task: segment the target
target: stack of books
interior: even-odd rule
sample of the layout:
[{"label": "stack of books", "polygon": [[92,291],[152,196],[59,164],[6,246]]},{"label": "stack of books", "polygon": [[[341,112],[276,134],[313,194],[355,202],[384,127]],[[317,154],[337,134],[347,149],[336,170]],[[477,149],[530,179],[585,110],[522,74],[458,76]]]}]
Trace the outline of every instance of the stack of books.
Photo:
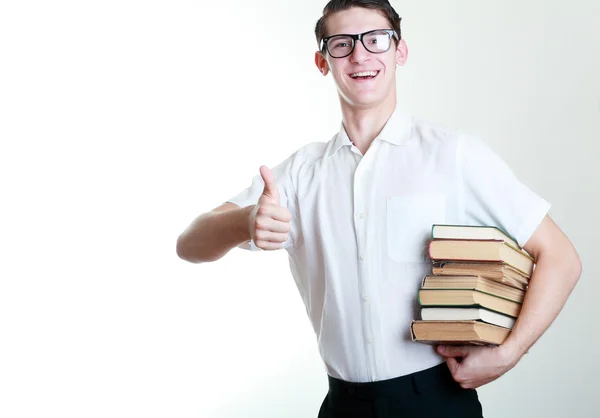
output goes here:
[{"label": "stack of books", "polygon": [[516,240],[497,227],[486,226],[443,225],[435,224],[432,228],[432,238],[429,244],[429,256],[433,263],[432,274],[424,277],[418,295],[421,319],[411,321],[412,340],[420,342],[434,344],[464,344],[496,346],[502,343],[509,334],[519,314],[524,296],[535,265],[532,257],[517,244]]}]

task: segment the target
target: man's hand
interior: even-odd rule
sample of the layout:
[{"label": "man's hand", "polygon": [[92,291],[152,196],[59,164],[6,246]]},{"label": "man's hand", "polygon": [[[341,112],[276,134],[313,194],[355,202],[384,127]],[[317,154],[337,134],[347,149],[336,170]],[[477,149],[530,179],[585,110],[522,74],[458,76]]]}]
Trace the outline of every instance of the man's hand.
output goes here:
[{"label": "man's hand", "polygon": [[265,166],[260,166],[260,173],[265,185],[263,192],[254,208],[249,215],[249,229],[251,238],[256,246],[264,250],[272,250],[281,249],[283,244],[288,238],[288,233],[290,229],[291,214],[288,209],[280,206],[280,195],[275,183],[274,177],[270,169]]},{"label": "man's hand", "polygon": [[496,347],[480,346],[445,346],[441,345],[437,347],[438,353],[445,357],[447,365],[455,381],[459,383],[462,388],[470,389],[474,389],[495,380],[514,367],[519,359],[509,353],[501,346]]}]

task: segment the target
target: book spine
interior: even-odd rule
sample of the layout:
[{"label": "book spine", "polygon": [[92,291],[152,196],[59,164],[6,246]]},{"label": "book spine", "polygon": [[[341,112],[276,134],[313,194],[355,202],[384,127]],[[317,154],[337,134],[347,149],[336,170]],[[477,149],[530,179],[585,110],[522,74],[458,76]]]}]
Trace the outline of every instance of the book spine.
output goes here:
[{"label": "book spine", "polygon": [[414,326],[416,322],[415,320],[412,320],[410,325],[410,329],[412,341],[416,341],[416,336],[414,332]]}]

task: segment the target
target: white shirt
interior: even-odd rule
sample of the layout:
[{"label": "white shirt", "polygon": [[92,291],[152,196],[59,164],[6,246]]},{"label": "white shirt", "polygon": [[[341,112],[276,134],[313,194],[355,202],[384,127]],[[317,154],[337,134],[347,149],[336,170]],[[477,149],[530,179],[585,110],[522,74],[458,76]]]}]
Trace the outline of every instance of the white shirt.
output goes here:
[{"label": "white shirt", "polygon": [[[411,341],[410,321],[420,317],[416,295],[424,275],[431,273],[431,263],[425,254],[433,223],[485,225],[499,226],[513,236],[521,246],[526,243],[551,206],[518,180],[506,164],[482,140],[466,134],[437,127],[416,120],[397,108],[364,155],[350,141],[344,128],[328,142],[311,143],[301,148],[272,170],[281,196],[281,206],[287,207],[292,214],[291,233],[284,247],[288,253],[291,271],[316,334],[320,353],[329,375],[346,381],[365,382],[393,378],[437,365],[443,361],[432,346]],[[265,184],[258,174],[250,186],[229,201],[241,207],[256,204]],[[256,250],[254,243],[246,243],[241,248]]]}]

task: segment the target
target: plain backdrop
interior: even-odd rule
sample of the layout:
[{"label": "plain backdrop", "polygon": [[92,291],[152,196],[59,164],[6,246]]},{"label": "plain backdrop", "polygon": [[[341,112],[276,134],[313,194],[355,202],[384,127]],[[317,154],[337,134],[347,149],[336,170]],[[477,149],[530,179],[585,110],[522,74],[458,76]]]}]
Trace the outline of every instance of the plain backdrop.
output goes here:
[{"label": "plain backdrop", "polygon": [[[174,249],[177,237],[198,214],[214,208],[249,185],[261,164],[274,166],[307,142],[329,140],[339,129],[341,113],[332,77],[322,77],[313,64],[314,28],[325,0],[144,1],[25,1],[0,1],[0,417],[36,417],[261,417],[315,418],[327,388],[325,370],[318,355],[316,339],[291,276],[285,251],[250,253],[237,248],[216,263],[196,265],[179,260]],[[399,105],[417,117],[482,136],[524,182],[553,204],[550,214],[575,244],[584,264],[583,276],[557,320],[513,371],[479,390],[486,417],[589,417],[597,415],[600,367],[598,330],[600,279],[596,253],[600,196],[600,1],[516,1],[393,1],[402,18],[403,35],[409,47],[409,62],[397,72]]]}]

